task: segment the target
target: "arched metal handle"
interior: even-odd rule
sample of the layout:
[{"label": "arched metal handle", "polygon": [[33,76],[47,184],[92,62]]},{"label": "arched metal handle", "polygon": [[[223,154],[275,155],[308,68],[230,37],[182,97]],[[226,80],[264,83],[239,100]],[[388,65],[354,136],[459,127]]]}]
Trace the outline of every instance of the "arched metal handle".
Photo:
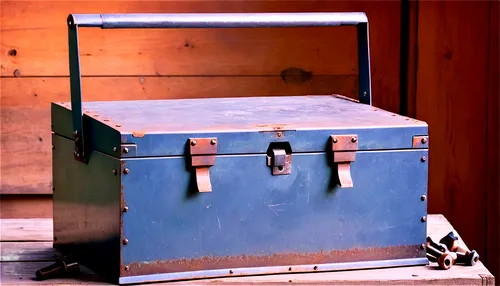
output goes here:
[{"label": "arched metal handle", "polygon": [[359,102],[371,105],[371,86],[369,41],[368,20],[365,13],[357,12],[341,12],[337,13],[321,12],[310,12],[306,13],[176,13],[170,14],[154,13],[132,14],[70,14],[67,19],[68,29],[70,77],[71,101],[73,126],[75,134],[75,158],[86,163],[86,143],[84,139],[82,119],[83,114],[78,39],[78,27],[95,27],[105,29],[132,28],[260,28],[283,27],[314,27],[337,26],[357,26],[358,42],[359,90]]}]

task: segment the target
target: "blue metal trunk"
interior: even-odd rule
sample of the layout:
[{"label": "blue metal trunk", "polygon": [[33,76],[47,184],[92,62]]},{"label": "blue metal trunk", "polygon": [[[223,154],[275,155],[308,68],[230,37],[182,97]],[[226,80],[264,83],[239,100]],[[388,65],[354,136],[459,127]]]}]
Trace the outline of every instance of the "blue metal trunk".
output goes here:
[{"label": "blue metal trunk", "polygon": [[[426,235],[428,160],[428,128],[426,123],[372,107],[370,87],[367,18],[361,13],[206,14],[200,15],[154,14],[145,20],[143,15],[71,15],[68,19],[72,103],[52,103],[54,210],[54,246],[112,282],[122,284],[194,278],[354,269],[427,264],[425,249]],[[226,27],[232,23],[238,27],[254,27],[352,24],[358,26],[360,83],[358,101],[335,95],[227,98],[208,98],[204,99],[82,102],[76,26],[113,28],[148,27]]]},{"label": "blue metal trunk", "polygon": [[[53,104],[54,156],[54,216],[55,246],[81,255],[80,259],[101,275],[119,279],[119,283],[125,283],[232,275],[314,271],[426,264],[427,259],[421,245],[426,243],[426,210],[428,147],[426,124],[362,104],[331,96],[309,96],[305,97],[277,97],[84,103],[84,107],[89,109],[83,119],[93,146],[87,165],[73,159],[74,145],[70,124],[71,111],[66,104]],[[207,168],[211,191],[200,193],[196,168],[191,166],[189,147],[192,138],[217,138],[214,164]],[[349,163],[352,188],[342,188],[339,184],[340,174],[334,159],[332,135],[341,137],[346,134],[357,137],[358,148],[355,152],[355,160]],[[273,147],[287,149],[292,156],[288,175],[273,175],[268,157]]]}]

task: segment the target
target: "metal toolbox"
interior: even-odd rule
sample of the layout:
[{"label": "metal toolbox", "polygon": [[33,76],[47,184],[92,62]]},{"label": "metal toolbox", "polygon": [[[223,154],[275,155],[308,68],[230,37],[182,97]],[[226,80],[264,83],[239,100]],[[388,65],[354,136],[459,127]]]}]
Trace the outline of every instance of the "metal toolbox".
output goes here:
[{"label": "metal toolbox", "polygon": [[[54,246],[111,282],[123,284],[196,278],[279,273],[311,272],[427,264],[425,249],[426,233],[428,162],[428,127],[426,123],[375,108],[371,104],[368,19],[364,13],[281,13],[229,14],[71,14],[68,21],[71,103],[52,103],[54,213]],[[194,28],[331,26],[356,25],[358,34],[359,101],[333,95],[125,101],[82,102],[78,41],[78,27],[120,28]]]}]

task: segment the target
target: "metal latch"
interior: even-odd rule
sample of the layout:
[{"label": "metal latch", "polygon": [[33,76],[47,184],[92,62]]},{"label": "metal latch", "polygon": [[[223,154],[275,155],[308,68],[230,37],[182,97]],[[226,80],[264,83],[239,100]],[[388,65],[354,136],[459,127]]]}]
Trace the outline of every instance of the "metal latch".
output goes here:
[{"label": "metal latch", "polygon": [[270,153],[270,154],[267,155],[267,165],[271,167],[272,167],[272,174],[275,175],[287,175],[291,173],[291,164],[292,158],[291,154],[288,154],[285,149],[272,149]]},{"label": "metal latch", "polygon": [[215,164],[216,155],[217,151],[217,138],[190,138],[189,141],[191,160],[191,166],[195,168],[196,181],[198,190],[200,192],[212,192],[212,187],[210,177],[209,168]]},{"label": "metal latch", "polygon": [[358,139],[357,135],[331,135],[331,143],[333,155],[333,161],[336,166],[339,182],[341,188],[349,188],[353,187],[353,182],[350,169],[350,164],[355,161],[356,157],[356,152],[358,149]]}]

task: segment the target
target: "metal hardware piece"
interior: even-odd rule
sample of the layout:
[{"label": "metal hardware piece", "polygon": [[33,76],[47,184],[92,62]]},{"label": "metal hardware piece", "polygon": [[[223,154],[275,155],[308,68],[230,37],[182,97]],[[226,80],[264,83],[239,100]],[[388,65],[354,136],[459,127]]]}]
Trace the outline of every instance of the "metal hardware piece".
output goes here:
[{"label": "metal hardware piece", "polygon": [[134,157],[136,157],[137,153],[137,145],[135,144],[121,144],[120,151],[121,155],[120,153],[121,158]]},{"label": "metal hardware piece", "polygon": [[53,278],[58,278],[73,275],[80,272],[80,267],[78,262],[72,261],[68,259],[62,258],[58,258],[56,262],[46,267],[40,269],[36,271],[36,278],[39,280],[43,280]]},{"label": "metal hardware piece", "polygon": [[272,169],[272,175],[288,175],[291,173],[291,169],[292,155],[288,153],[287,153],[285,149],[272,149],[272,153],[271,156],[267,155],[267,165],[271,167]]},{"label": "metal hardware piece", "polygon": [[190,138],[189,141],[190,152],[191,166],[195,168],[195,173],[198,191],[199,192],[212,192],[212,185],[211,185],[209,168],[215,164],[216,155],[217,151],[217,138]]},{"label": "metal hardware piece", "polygon": [[330,138],[332,147],[333,155],[333,163],[336,165],[339,183],[341,188],[349,188],[353,187],[353,182],[350,167],[351,169],[351,163],[355,161],[356,157],[356,152],[358,149],[358,139],[357,135],[332,135]]},{"label": "metal hardware piece", "polygon": [[429,146],[429,136],[413,136],[412,143],[412,148],[428,148]]}]

